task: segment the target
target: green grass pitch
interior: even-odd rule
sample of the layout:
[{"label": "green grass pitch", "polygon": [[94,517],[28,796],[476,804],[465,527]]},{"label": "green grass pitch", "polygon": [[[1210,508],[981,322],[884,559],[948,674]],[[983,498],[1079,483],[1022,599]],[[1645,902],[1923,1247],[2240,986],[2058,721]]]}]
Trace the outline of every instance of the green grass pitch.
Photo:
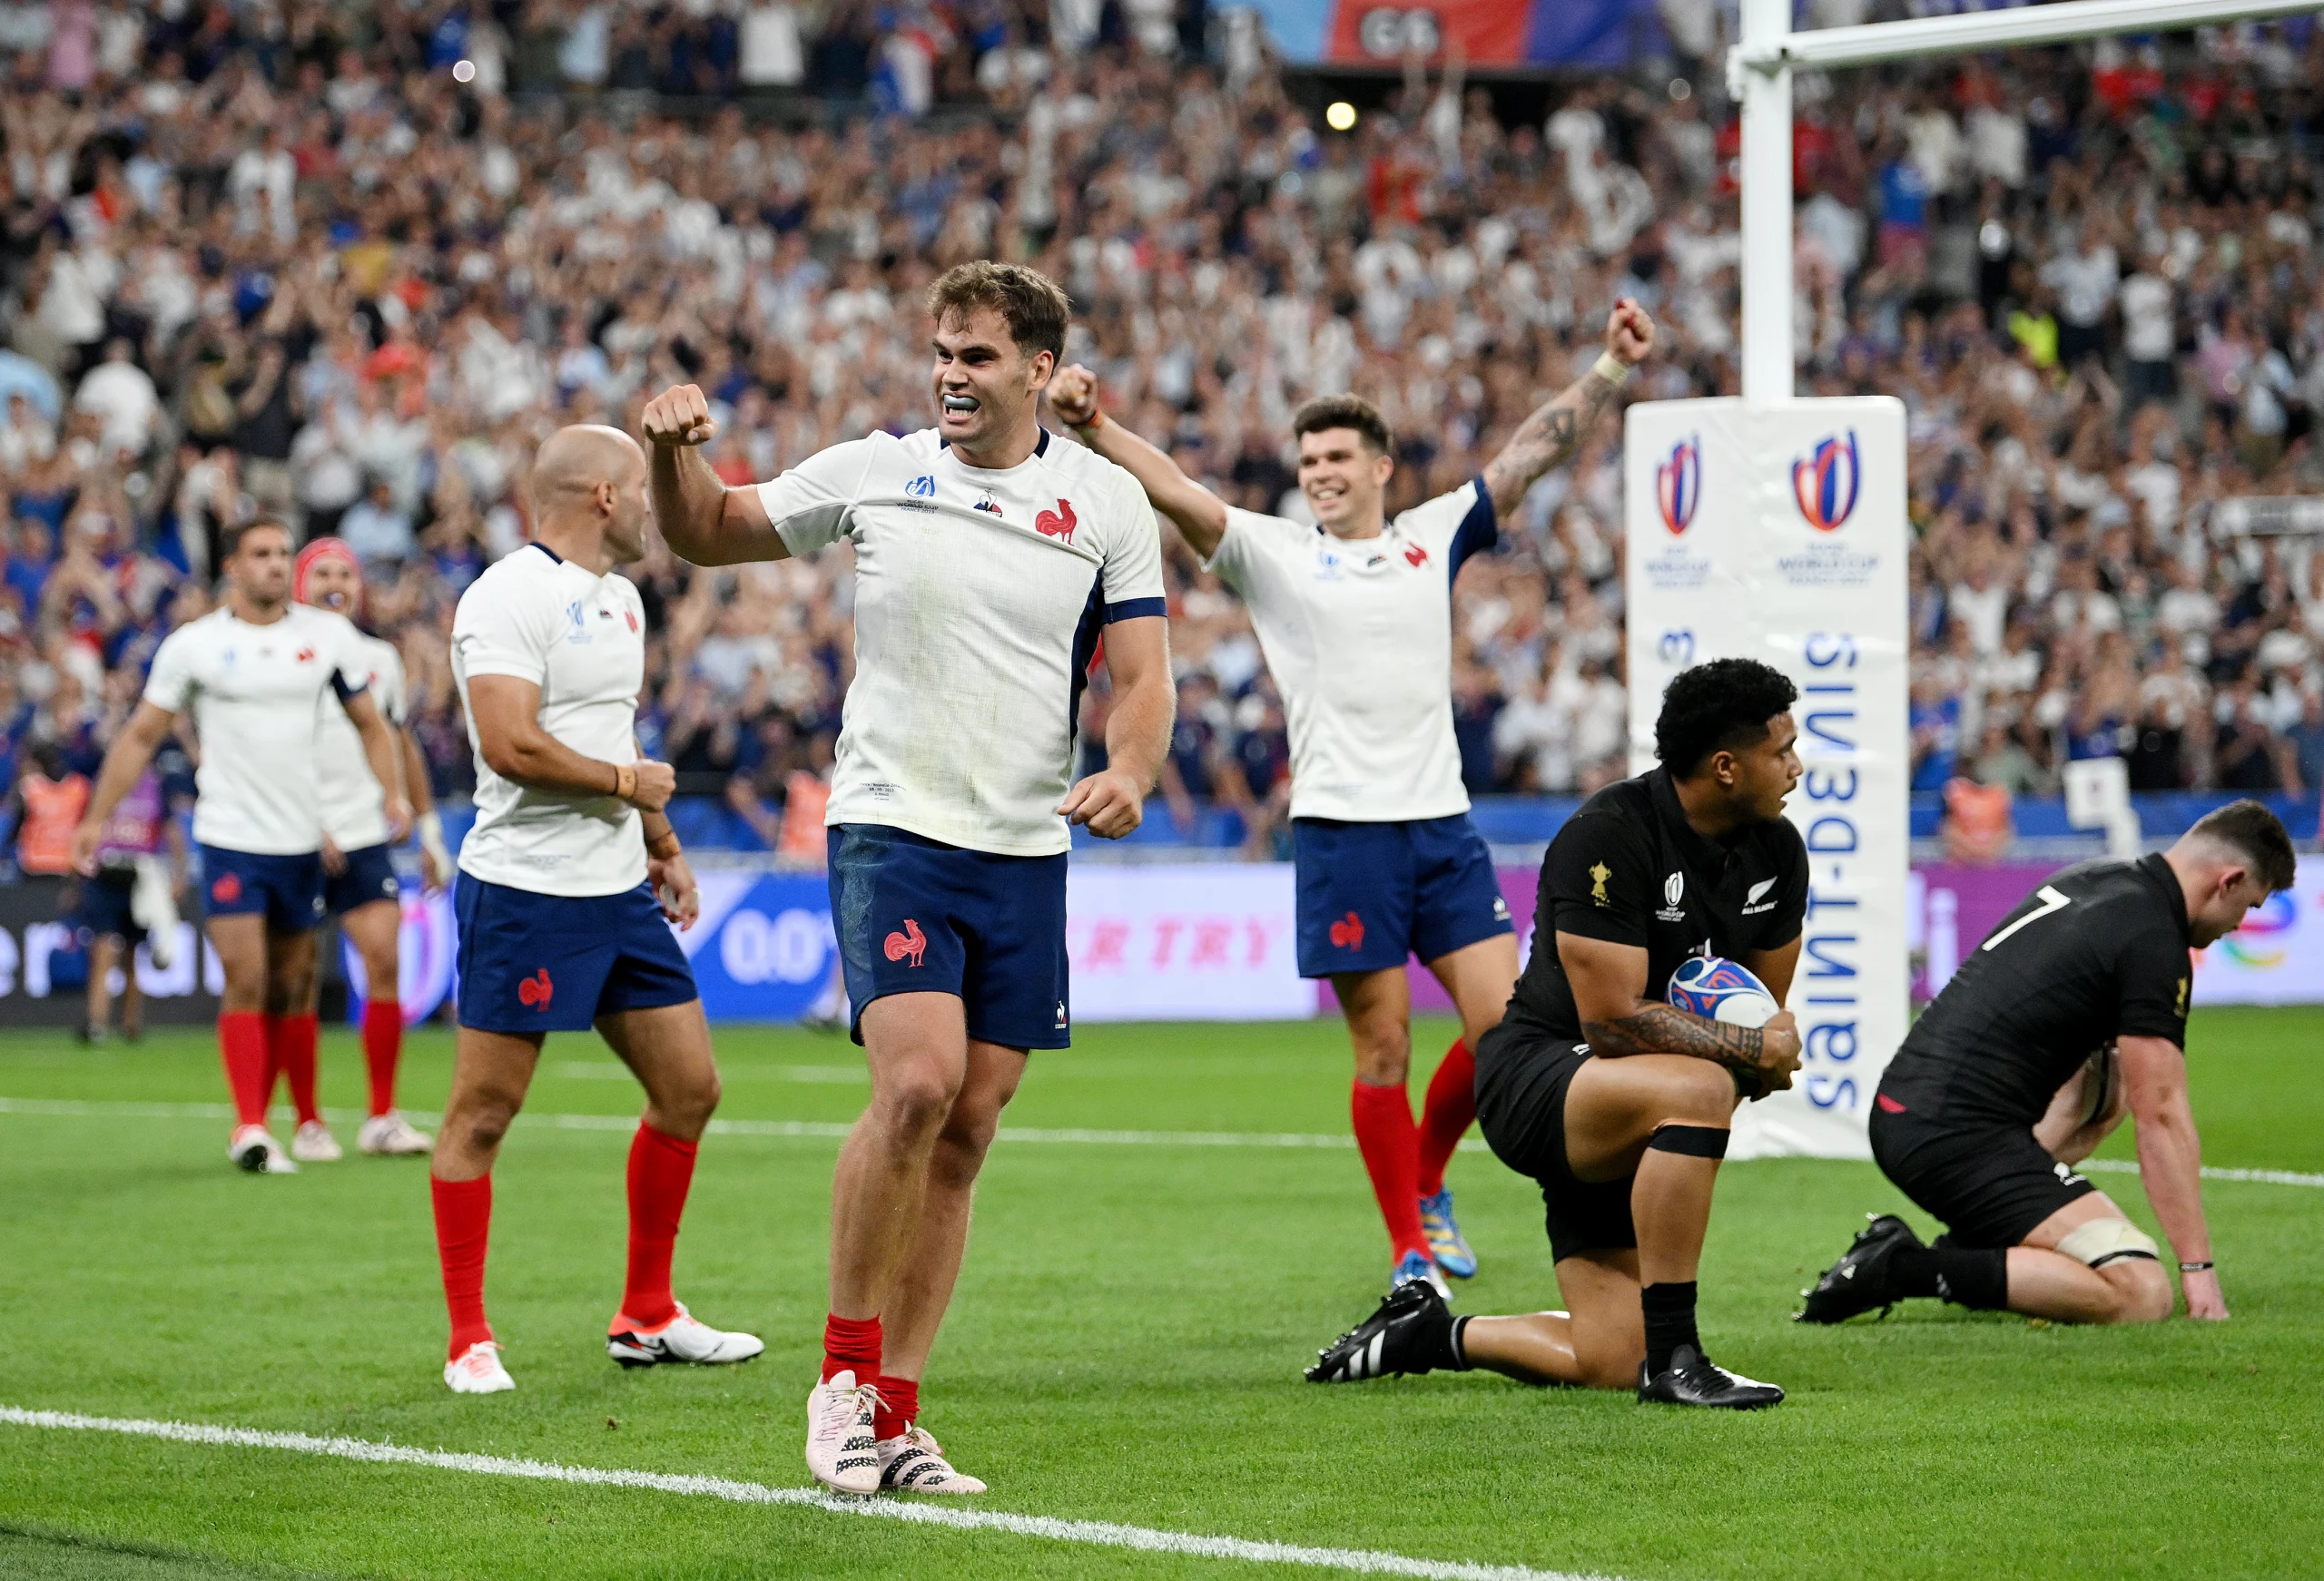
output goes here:
[{"label": "green grass pitch", "polygon": [[[2230,1181],[2206,1187],[2232,1322],[2087,1332],[1918,1303],[1886,1321],[1811,1331],[1787,1321],[1795,1294],[1872,1210],[1904,1206],[1869,1165],[1795,1161],[1733,1164],[1723,1174],[1703,1272],[1703,1328],[1713,1356],[1792,1390],[1775,1411],[1734,1419],[1644,1409],[1623,1396],[1532,1390],[1482,1374],[1322,1390],[1298,1378],[1317,1346],[1369,1309],[1387,1273],[1384,1245],[1354,1150],[1003,1141],[987,1168],[968,1265],[923,1399],[926,1423],[993,1491],[980,1507],[1222,1536],[1626,1577],[2324,1575],[2324,1375],[2315,1364],[2314,1317],[2324,1304],[2324,1189]],[[519,1123],[499,1166],[488,1297],[519,1391],[482,1400],[449,1396],[423,1164],[350,1158],[289,1179],[248,1178],[226,1165],[223,1122],[117,1108],[223,1102],[209,1036],[180,1032],[88,1052],[54,1035],[0,1036],[0,1098],[87,1102],[89,1114],[0,1112],[0,1405],[330,1435],[559,1462],[803,1485],[802,1401],[819,1350],[832,1139],[715,1134],[706,1142],[678,1257],[678,1292],[709,1321],[763,1332],[768,1353],[742,1370],[619,1371],[600,1343],[620,1283],[624,1133]],[[672,1496],[0,1424],[0,1576],[197,1581],[255,1576],[465,1577],[1251,1576],[1286,1569]],[[1151,1131],[1344,1133],[1348,1054],[1337,1025],[1085,1027],[1072,1053],[1037,1056],[1009,1124]],[[2191,1072],[2210,1164],[2324,1171],[2324,1013],[2209,1011],[2195,1018]],[[726,1119],[847,1121],[868,1089],[844,1041],[792,1030],[724,1030]],[[1533,1188],[1472,1150],[1451,1175],[1484,1272],[1455,1294],[1462,1311],[1502,1311],[1557,1304]],[[530,1105],[537,1114],[634,1115],[637,1095],[592,1036],[553,1039]],[[413,1038],[405,1085],[414,1109],[441,1101],[451,1044],[432,1030]],[[361,1065],[351,1034],[331,1030],[324,1046],[326,1103],[357,1104]],[[2152,1229],[2132,1175],[2100,1181]],[[1450,1029],[1430,1025],[1414,1040],[1430,1061]]]}]

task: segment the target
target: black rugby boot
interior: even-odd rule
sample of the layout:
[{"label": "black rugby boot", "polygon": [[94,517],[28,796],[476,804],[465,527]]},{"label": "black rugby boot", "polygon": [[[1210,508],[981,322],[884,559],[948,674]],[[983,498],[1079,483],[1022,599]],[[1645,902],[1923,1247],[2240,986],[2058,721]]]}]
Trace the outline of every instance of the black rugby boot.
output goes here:
[{"label": "black rugby boot", "polygon": [[1813,1289],[1803,1291],[1804,1308],[1795,1314],[1795,1321],[1820,1324],[1835,1324],[1876,1308],[1883,1316],[1904,1293],[1896,1290],[1891,1265],[1899,1251],[1921,1248],[1922,1242],[1908,1223],[1894,1214],[1868,1215],[1869,1225],[1856,1235],[1848,1251],[1820,1276]]},{"label": "black rugby boot", "polygon": [[1640,1402],[1732,1409],[1754,1409],[1770,1407],[1786,1398],[1782,1388],[1741,1377],[1712,1363],[1693,1345],[1679,1345],[1673,1352],[1669,1369],[1649,1378],[1645,1361],[1640,1364],[1638,1397]]}]

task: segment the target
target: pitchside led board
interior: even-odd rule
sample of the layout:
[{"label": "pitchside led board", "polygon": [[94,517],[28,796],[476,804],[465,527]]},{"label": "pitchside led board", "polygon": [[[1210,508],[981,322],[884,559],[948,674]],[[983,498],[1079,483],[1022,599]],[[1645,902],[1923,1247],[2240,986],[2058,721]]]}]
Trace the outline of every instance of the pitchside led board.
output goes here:
[{"label": "pitchside led board", "polygon": [[1627,643],[1632,769],[1651,768],[1654,723],[1664,687],[1679,670],[1711,658],[1748,655],[1780,668],[1800,686],[1798,751],[1807,772],[1787,807],[1810,851],[1811,889],[1801,957],[1788,997],[1806,1045],[1796,1085],[1738,1113],[1733,1155],[1867,1156],[1866,1119],[1879,1075],[1907,1028],[1908,707],[1905,407],[1891,397],[1752,403],[1728,398],[1641,403],[1629,408],[1626,424]]}]

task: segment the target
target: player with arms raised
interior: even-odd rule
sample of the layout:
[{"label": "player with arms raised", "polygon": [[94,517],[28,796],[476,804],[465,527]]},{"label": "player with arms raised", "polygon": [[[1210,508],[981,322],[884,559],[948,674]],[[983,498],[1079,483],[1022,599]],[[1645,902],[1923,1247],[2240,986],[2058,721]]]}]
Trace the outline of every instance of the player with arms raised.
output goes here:
[{"label": "player with arms raised", "polygon": [[[1032,1049],[1067,1046],[1069,1023],[1064,904],[1070,823],[1112,840],[1134,831],[1165,751],[1174,713],[1157,526],[1133,477],[1039,427],[1036,404],[1060,352],[1070,310],[1063,291],[1030,268],[980,262],[956,266],[931,286],[935,428],[842,443],[757,487],[726,488],[695,448],[714,431],[704,396],[692,385],[669,389],[646,406],[657,520],[673,548],[697,565],[780,559],[848,538],[855,552],[856,677],[845,698],[827,822],[831,896],[848,992],[872,1079],[872,1100],[842,1149],[834,1185],[831,1292],[821,1382],[810,1395],[806,1460],[817,1479],[842,1492],[980,1493],[918,1425],[920,1381],[962,1261],[974,1180]],[[1101,635],[1115,689],[1102,771],[1068,783],[1078,699]]]},{"label": "player with arms raised", "polygon": [[[399,993],[400,889],[392,862],[382,788],[368,771],[355,731],[341,711],[327,703],[319,714],[317,749],[326,837],[322,850],[325,905],[358,952],[367,974],[361,1034],[370,1105],[357,1135],[360,1152],[380,1156],[411,1156],[428,1154],[432,1141],[401,1116],[393,1102],[403,1029]],[[357,628],[360,666],[368,692],[396,738],[399,788],[414,810],[425,884],[439,889],[450,876],[451,865],[429,796],[425,763],[405,725],[405,675],[396,647]],[[301,548],[294,564],[293,594],[298,602],[355,620],[360,613],[363,588],[359,562],[341,539],[324,536]],[[337,1156],[337,1143],[320,1127],[314,1138],[318,1153]]]},{"label": "player with arms raised", "polygon": [[718,1331],[694,1319],[670,1291],[673,1253],[702,1135],[721,1093],[709,1036],[692,971],[667,923],[691,928],[700,911],[697,887],[663,810],[675,785],[670,766],[640,760],[634,722],[645,671],[645,608],[635,586],[613,570],[642,558],[652,507],[639,445],[618,429],[590,425],[560,428],[540,447],[530,477],[535,540],[487,569],[459,599],[451,651],[477,762],[477,820],[461,849],[454,904],[458,926],[459,1027],[453,1079],[431,1170],[434,1213],[451,1333],[444,1381],[457,1393],[493,1393],[514,1388],[484,1311],[483,1283],[493,1195],[490,1172],[550,1032],[596,1029],[644,1086],[647,1101],[627,1159],[628,1257],[622,1304],[608,1328],[608,1353],[624,1366],[745,1361],[764,1348],[755,1336]]},{"label": "player with arms raised", "polygon": [[173,631],[156,652],[143,700],[110,749],[74,845],[76,866],[92,872],[107,818],[138,781],[181,713],[191,714],[201,745],[193,830],[202,861],[207,934],[224,977],[217,1035],[237,1116],[228,1156],[251,1173],[290,1173],[297,1167],[267,1129],[267,1112],[278,1072],[287,1075],[300,1121],[292,1154],[314,1161],[339,1156],[316,1107],[315,933],[324,916],[321,849],[325,835],[318,763],[319,710],[333,696],[358,734],[390,837],[402,836],[409,815],[399,790],[393,734],[363,686],[365,661],[357,630],[341,616],[292,601],[290,535],[280,523],[259,520],[228,535],[223,564],[231,591],[225,605]]},{"label": "player with arms raised", "polygon": [[1724,658],[1682,672],[1668,686],[1655,731],[1659,769],[1590,798],[1553,839],[1541,873],[1534,950],[1504,1019],[1478,1046],[1478,1116],[1485,1137],[1504,1164],[1541,1183],[1558,1282],[1570,1311],[1456,1320],[1425,1283],[1403,1285],[1365,1322],[1324,1350],[1308,1377],[1318,1383],[1481,1366],[1529,1382],[1636,1389],[1640,1401],[1744,1409],[1776,1404],[1784,1391],[1730,1373],[1705,1358],[1695,1323],[1697,1265],[1737,1104],[1788,1086],[1801,1050],[1795,1018],[1780,1011],[1758,1029],[1705,1018],[1664,1001],[1671,974],[1690,958],[1711,956],[1741,964],[1782,1003],[1797,961],[1808,892],[1806,847],[1782,808],[1800,775],[1791,681],[1758,661]]},{"label": "player with arms raised", "polygon": [[[1476,1259],[1457,1227],[1443,1168],[1476,1114],[1472,1048],[1501,1018],[1519,973],[1517,939],[1462,781],[1452,711],[1452,585],[1466,558],[1498,543],[1498,524],[1547,470],[1568,462],[1653,344],[1654,326],[1641,307],[1624,298],[1609,316],[1605,351],[1590,372],[1529,417],[1478,478],[1388,521],[1383,497],[1395,466],[1388,427],[1370,403],[1345,394],[1310,400],[1295,417],[1299,482],[1316,526],[1231,507],[1183,473],[1167,454],[1104,415],[1088,369],[1065,368],[1049,396],[1054,410],[1092,449],[1128,469],[1198,555],[1244,597],[1289,716],[1299,971],[1332,981],[1354,1042],[1353,1128],[1390,1236],[1393,1283],[1473,1275]],[[1463,1027],[1432,1079],[1417,1128],[1406,1088],[1411,1046],[1407,958],[1417,954],[1456,1005]]]},{"label": "player with arms raised", "polygon": [[2134,1114],[2142,1183],[2176,1256],[2189,1317],[2226,1319],[2200,1193],[2201,1144],[2188,1099],[2184,1049],[2191,973],[2190,955],[2239,928],[2249,909],[2296,882],[2296,859],[2286,829],[2262,803],[2246,799],[2208,813],[2168,850],[2135,859],[2085,862],[2052,877],[1998,924],[1915,1023],[1879,1083],[1869,1124],[1873,1154],[1886,1177],[1949,1231],[1928,1247],[1899,1216],[1880,1214],[1806,1296],[1801,1320],[1827,1324],[1918,1296],[2068,1322],[2144,1322],[2170,1317],[2175,1300],[2155,1242],[2073,1168],[2129,1114]]}]

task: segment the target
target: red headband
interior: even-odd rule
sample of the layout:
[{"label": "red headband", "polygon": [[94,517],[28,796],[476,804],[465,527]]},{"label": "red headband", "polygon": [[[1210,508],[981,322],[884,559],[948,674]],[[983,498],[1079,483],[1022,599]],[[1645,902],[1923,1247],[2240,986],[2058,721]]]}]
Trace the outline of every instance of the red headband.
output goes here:
[{"label": "red headband", "polygon": [[349,545],[334,535],[316,538],[299,552],[294,564],[293,596],[297,602],[305,603],[310,572],[314,565],[327,557],[341,560],[356,574],[357,588],[349,614],[351,618],[359,611],[362,596],[362,571],[359,560]]}]

